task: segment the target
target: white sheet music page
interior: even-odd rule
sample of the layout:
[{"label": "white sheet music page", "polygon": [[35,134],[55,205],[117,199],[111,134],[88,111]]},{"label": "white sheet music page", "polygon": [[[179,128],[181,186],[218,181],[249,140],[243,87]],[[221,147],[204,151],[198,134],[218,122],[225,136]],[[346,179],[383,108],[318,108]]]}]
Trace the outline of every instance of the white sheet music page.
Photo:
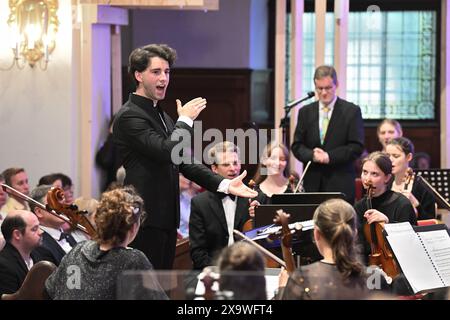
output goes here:
[{"label": "white sheet music page", "polygon": [[450,286],[450,238],[446,230],[435,230],[437,231],[421,232],[419,234],[422,240],[428,251],[429,255],[436,267],[440,275],[446,286]]},{"label": "white sheet music page", "polygon": [[399,263],[404,274],[415,293],[425,290],[442,287],[443,285],[438,275],[434,269],[433,265],[424,248],[421,241],[409,223],[394,223],[390,224],[386,224],[385,228],[388,234],[387,238],[396,258]]}]

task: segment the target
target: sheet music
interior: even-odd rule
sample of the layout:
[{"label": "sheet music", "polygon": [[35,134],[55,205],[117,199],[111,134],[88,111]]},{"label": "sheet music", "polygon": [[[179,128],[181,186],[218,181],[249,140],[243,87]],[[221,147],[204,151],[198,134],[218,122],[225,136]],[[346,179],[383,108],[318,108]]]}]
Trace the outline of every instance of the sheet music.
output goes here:
[{"label": "sheet music", "polygon": [[[415,293],[425,290],[443,287],[442,282],[434,268],[432,263],[425,250],[420,239],[413,229],[408,230],[407,226],[394,226],[386,237],[399,263],[404,274]],[[386,224],[385,227],[386,227],[391,224]],[[396,228],[398,232],[394,232]]]},{"label": "sheet music", "polygon": [[420,232],[419,235],[427,249],[430,257],[435,265],[440,275],[446,286],[450,286],[450,238],[446,230],[435,230],[437,231],[425,232]]},{"label": "sheet music", "polygon": [[[269,235],[277,232],[281,230],[282,226],[268,225],[270,226],[265,229],[261,230],[262,231],[257,233],[259,234],[251,239],[254,240],[254,241],[267,238]],[[289,224],[289,228],[292,229],[294,228],[296,223],[300,223],[302,226],[302,231],[305,231],[310,230],[314,228],[314,224],[313,220],[308,220],[306,221],[296,222]]]},{"label": "sheet music", "polygon": [[388,235],[392,235],[402,233],[407,233],[414,232],[414,231],[411,224],[408,222],[402,222],[400,223],[392,223],[386,224],[385,223],[384,228]]}]

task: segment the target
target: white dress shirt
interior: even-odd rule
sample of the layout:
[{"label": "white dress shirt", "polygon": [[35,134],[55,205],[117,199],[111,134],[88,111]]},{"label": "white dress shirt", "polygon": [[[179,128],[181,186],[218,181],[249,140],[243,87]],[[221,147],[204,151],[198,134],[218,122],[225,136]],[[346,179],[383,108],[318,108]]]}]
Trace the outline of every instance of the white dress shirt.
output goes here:
[{"label": "white dress shirt", "polygon": [[233,201],[229,196],[225,196],[222,200],[222,202],[225,214],[227,225],[228,232],[229,234],[228,245],[230,245],[234,243],[234,235],[233,237],[234,224],[236,209],[237,203],[236,205],[237,197]]}]

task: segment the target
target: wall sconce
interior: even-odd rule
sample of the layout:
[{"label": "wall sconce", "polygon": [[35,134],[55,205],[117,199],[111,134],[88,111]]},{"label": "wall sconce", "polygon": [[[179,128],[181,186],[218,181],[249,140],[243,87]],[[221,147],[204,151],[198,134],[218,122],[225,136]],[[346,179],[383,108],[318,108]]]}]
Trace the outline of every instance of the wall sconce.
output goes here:
[{"label": "wall sconce", "polygon": [[42,70],[46,70],[49,59],[49,56],[53,51],[55,47],[55,39],[59,24],[58,18],[56,12],[58,8],[58,0],[9,0],[10,14],[7,22],[13,39],[12,48],[14,56],[12,65],[7,69],[11,69],[16,64],[19,69],[23,69],[27,63],[33,68],[38,62]]}]

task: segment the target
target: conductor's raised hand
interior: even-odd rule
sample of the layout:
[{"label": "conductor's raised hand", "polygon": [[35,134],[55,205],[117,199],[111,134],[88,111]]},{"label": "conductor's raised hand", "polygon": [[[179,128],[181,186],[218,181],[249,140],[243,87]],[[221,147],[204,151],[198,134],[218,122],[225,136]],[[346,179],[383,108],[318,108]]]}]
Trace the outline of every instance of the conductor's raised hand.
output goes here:
[{"label": "conductor's raised hand", "polygon": [[178,99],[176,99],[177,107],[177,111],[179,116],[184,116],[188,117],[193,120],[195,120],[203,109],[206,108],[206,103],[207,103],[206,99],[199,97],[196,98],[191,100],[184,105],[182,105],[181,101]]},{"label": "conductor's raised hand", "polygon": [[247,173],[245,169],[242,174],[241,174],[237,177],[231,180],[228,190],[229,193],[238,196],[242,197],[251,198],[255,197],[258,195],[257,191],[253,190],[245,185],[242,181],[245,177]]}]

